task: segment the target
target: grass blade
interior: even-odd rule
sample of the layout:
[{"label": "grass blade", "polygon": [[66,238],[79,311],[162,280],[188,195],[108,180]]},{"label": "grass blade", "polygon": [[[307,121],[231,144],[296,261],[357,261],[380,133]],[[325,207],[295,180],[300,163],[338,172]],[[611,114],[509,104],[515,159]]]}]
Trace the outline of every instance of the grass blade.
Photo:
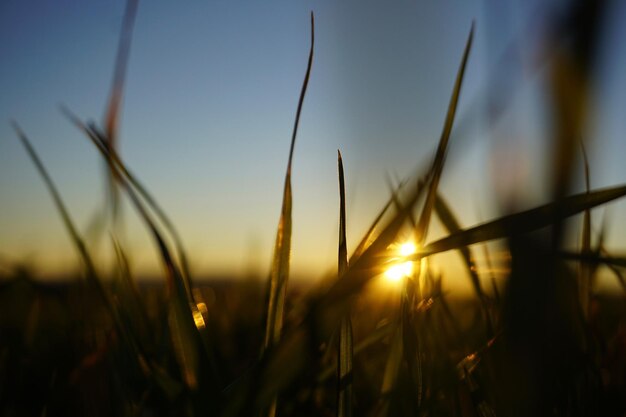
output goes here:
[{"label": "grass blade", "polygon": [[268,348],[277,343],[280,338],[282,327],[284,304],[289,270],[291,235],[291,218],[292,200],[291,185],[289,176],[285,183],[283,195],[283,202],[274,249],[274,253],[271,271],[270,272],[270,290],[267,311],[266,329],[264,343],[264,348]]},{"label": "grass blade", "polygon": [[313,57],[314,45],[314,16],[311,12],[311,44],[306,72],[299,99],[291,142],[283,194],[283,201],[274,250],[274,254],[270,274],[270,287],[267,311],[266,329],[264,343],[265,350],[279,341],[282,328],[283,313],[286,290],[289,272],[292,221],[291,217],[292,203],[291,180],[291,173],[293,154],[300,116],[303,103],[309,80]]},{"label": "grass blade", "polygon": [[323,296],[325,302],[332,302],[343,299],[358,292],[371,278],[384,272],[387,266],[382,260],[386,259],[385,257],[387,249],[394,241],[401,228],[402,228],[422,193],[423,187],[415,190],[401,209],[394,215],[376,238],[364,251],[361,256],[350,262],[343,279],[337,281]]},{"label": "grass blade", "polygon": [[[408,367],[411,391],[415,396],[418,409],[421,407],[423,390],[423,381],[420,346],[416,330],[416,320],[414,316],[414,307],[419,299],[415,291],[418,287],[421,273],[420,268],[421,263],[418,261],[412,279],[406,279],[401,304],[400,324],[402,331],[398,334],[401,339],[402,348],[400,356],[392,349],[388,359],[382,393],[383,393],[381,409],[386,411],[388,407],[383,403],[389,401],[389,396],[385,394],[385,390],[393,391],[395,384],[400,363],[391,362],[405,360]],[[432,213],[436,200],[438,187],[443,169],[449,141],[453,125],[466,66],[472,44],[474,31],[474,24],[472,24],[459,69],[457,74],[438,147],[428,177],[429,184],[425,202],[415,228],[415,243],[419,249],[423,245],[427,235]]]},{"label": "grass blade", "polygon": [[582,254],[577,252],[565,251],[561,251],[557,253],[562,257],[566,259],[573,260],[578,260],[583,263],[590,264],[605,264],[608,266],[626,268],[626,257],[622,256],[620,257],[612,256],[607,254],[599,255],[591,253],[589,254]]},{"label": "grass blade", "polygon": [[86,270],[86,277],[89,282],[95,286],[106,304],[108,304],[108,299],[105,291],[101,283],[98,279],[95,267],[91,257],[83,240],[74,224],[57,188],[31,143],[16,122],[12,120],[12,125],[18,136],[21,142],[38,171],[51,195],[55,205],[69,234],[72,241],[84,263]]},{"label": "grass blade", "polygon": [[[485,293],[483,292],[479,277],[469,247],[465,246],[458,249],[462,257],[475,292],[481,303],[486,321],[488,336],[491,337],[493,332],[493,326],[489,312],[489,301]],[[458,233],[462,229],[456,217],[447,203],[439,193],[435,201],[435,211],[441,221],[450,234]]]},{"label": "grass blade", "polygon": [[[392,323],[386,323],[378,327],[367,336],[355,345],[353,351],[353,357],[359,354],[382,340],[390,335],[393,329]],[[332,364],[321,371],[318,375],[316,380],[319,383],[324,381],[336,374],[337,364]]]},{"label": "grass blade", "polygon": [[109,101],[105,117],[105,131],[108,137],[109,145],[116,150],[117,131],[119,126],[120,110],[126,73],[127,69],[132,37],[132,32],[138,6],[138,0],[128,0],[127,3],[119,41],[115,65],[114,76],[110,94]]},{"label": "grass blade", "polygon": [[445,121],[433,164],[429,173],[430,179],[430,184],[429,189],[424,206],[415,231],[417,246],[422,245],[426,237],[432,211],[436,198],[438,186],[443,169],[447,148],[453,125],[468,57],[471,49],[474,32],[474,23],[472,23],[460,66],[456,78]]},{"label": "grass blade", "polygon": [[381,398],[377,406],[375,414],[377,416],[383,417],[389,414],[390,397],[395,388],[399,373],[404,353],[403,350],[403,345],[402,326],[397,325],[391,344],[387,361],[386,361],[381,388]]},{"label": "grass blade", "polygon": [[338,377],[338,394],[337,417],[348,417],[352,416],[352,406],[353,354],[353,341],[352,324],[349,316],[342,318],[341,324],[339,346],[339,357],[337,369]]},{"label": "grass blade", "polygon": [[[292,134],[283,194],[283,201],[276,238],[273,258],[269,281],[269,288],[265,334],[263,346],[263,352],[277,344],[280,339],[282,330],[285,301],[289,272],[292,225],[292,203],[291,172],[294,148],[304,99],[309,81],[313,58],[315,37],[314,33],[314,16],[311,11],[311,42],[306,72],[301,90]],[[274,398],[268,410],[268,416],[274,416],[276,412],[276,399]]]},{"label": "grass blade", "polygon": [[[435,211],[444,226],[450,235],[462,230],[457,218],[453,213],[444,198],[439,193],[435,201]],[[484,297],[479,277],[472,259],[471,253],[468,247],[463,247],[458,249],[463,259],[471,280],[475,293],[482,301]]]},{"label": "grass blade", "polygon": [[[352,417],[352,383],[353,373],[352,369],[353,355],[353,342],[352,325],[349,312],[341,319],[338,349],[337,379],[338,385],[337,417]],[[346,235],[345,192],[345,186],[343,164],[341,154],[338,150],[338,173],[339,177],[340,211],[339,243],[338,254],[338,277],[343,277],[348,266]]]},{"label": "grass blade", "polygon": [[[391,218],[381,232],[354,262],[350,262],[344,275],[329,288],[314,293],[307,303],[304,323],[293,328],[280,339],[279,343],[267,351],[258,368],[229,390],[228,395],[242,400],[224,412],[224,416],[234,416],[241,415],[244,404],[251,404],[258,409],[266,407],[271,403],[277,394],[287,386],[304,371],[311,358],[310,342],[310,330],[315,327],[318,340],[326,340],[335,329],[337,324],[348,310],[348,301],[351,296],[357,294],[370,279],[383,272],[387,265],[381,265],[381,259],[385,256],[386,250],[394,241],[420,196],[423,189],[416,189],[408,198],[402,209]],[[259,391],[250,392],[247,382],[254,378]],[[246,394],[251,396],[246,399]]]},{"label": "grass blade", "polygon": [[200,342],[192,311],[193,302],[189,297],[183,278],[160,231],[128,181],[121,181],[123,186],[154,240],[160,255],[166,274],[169,292],[169,313],[168,318],[174,350],[181,369],[182,376],[188,388],[194,390],[198,388],[199,381],[200,353]]},{"label": "grass blade", "polygon": [[191,290],[192,285],[191,280],[191,274],[188,260],[182,240],[178,231],[169,217],[160,205],[143,184],[127,167],[120,157],[116,150],[107,146],[102,134],[98,132],[95,126],[87,126],[65,106],[61,106],[60,110],[70,121],[90,139],[104,158],[109,161],[115,164],[115,169],[119,171],[118,178],[125,178],[154,212],[171,237],[176,249],[176,253],[180,262],[182,275],[188,298],[192,299],[193,297]]},{"label": "grass blade", "polygon": [[186,384],[190,389],[195,390],[198,386],[198,371],[200,364],[200,341],[198,331],[194,322],[192,309],[196,308],[191,295],[190,285],[176,264],[160,230],[144,205],[129,179],[129,172],[113,148],[109,147],[105,138],[93,128],[85,126],[68,111],[64,109],[65,114],[80,128],[86,133],[88,137],[101,153],[111,170],[115,171],[117,179],[126,192],[136,210],[151,234],[159,252],[166,273],[169,295],[169,313],[168,320],[171,332],[172,343],[181,371],[182,376]]},{"label": "grass blade", "polygon": [[463,230],[429,244],[421,249],[412,258],[416,260],[424,257],[470,245],[496,239],[504,238],[508,236],[528,233],[549,226],[557,219],[564,219],[589,209],[622,197],[626,195],[626,186],[620,186],[569,196],[556,203],[551,203],[525,211],[505,216],[471,228]]},{"label": "grass blade", "polygon": [[347,250],[346,233],[346,224],[345,201],[345,185],[343,163],[340,151],[338,151],[338,171],[339,183],[340,205],[340,215],[339,236],[338,259],[338,276],[341,277],[346,271],[348,264]]},{"label": "grass blade", "polygon": [[119,274],[120,285],[119,290],[119,300],[116,300],[116,306],[121,315],[122,313],[131,323],[129,327],[135,335],[143,337],[150,337],[149,326],[150,321],[138,289],[131,273],[129,261],[120,241],[111,234],[111,239],[115,253]]},{"label": "grass blade", "polygon": [[[591,264],[583,263],[580,265],[579,286],[579,293],[581,308],[585,317],[588,318],[592,292],[594,269]],[[591,214],[590,209],[586,209],[583,214],[583,226],[581,240],[581,255],[587,255],[591,253]],[[586,193],[590,193],[590,183],[589,164],[586,151],[583,142],[580,142],[584,164],[584,170]]]},{"label": "grass blade", "polygon": [[55,205],[69,234],[73,244],[77,250],[84,264],[85,268],[87,282],[94,287],[105,308],[110,315],[117,331],[126,344],[126,347],[134,353],[130,356],[136,359],[135,367],[145,374],[149,374],[151,371],[145,355],[139,344],[132,333],[125,324],[114,307],[98,275],[93,261],[82,238],[79,233],[59,193],[57,188],[31,143],[26,136],[17,123],[13,121],[12,125],[32,161],[37,169],[53,199]]},{"label": "grass blade", "polygon": [[[117,150],[118,132],[120,116],[120,110],[129,55],[133,28],[138,5],[138,0],[127,0],[126,8],[118,46],[114,75],[107,109],[105,117],[105,132],[106,144],[110,149]],[[117,189],[117,174],[115,170],[111,168],[113,165],[110,160],[108,164],[108,181],[111,200],[111,208],[114,221],[117,220],[119,209],[119,193]]]},{"label": "grass blade", "polygon": [[156,244],[167,278],[169,293],[169,307],[168,318],[173,346],[181,371],[182,376],[188,388],[196,390],[199,384],[200,350],[200,343],[198,331],[194,321],[192,308],[193,302],[189,299],[182,276],[161,233],[129,183],[124,181],[124,187],[133,204],[146,225]]},{"label": "grass blade", "polygon": [[[493,296],[493,300],[496,305],[500,305],[500,294],[496,280],[494,268],[491,258],[490,250],[487,243],[482,245],[483,253],[485,260],[487,271],[489,272],[491,283]],[[482,216],[480,215],[480,211],[477,206],[477,209],[476,209],[479,221],[482,222]],[[494,319],[492,317],[492,322]]]},{"label": "grass blade", "polygon": [[390,208],[394,201],[394,197],[392,196],[381,210],[362,238],[357,247],[350,258],[350,262],[353,262],[360,257],[367,248],[373,235],[376,228],[382,219],[389,208]]}]

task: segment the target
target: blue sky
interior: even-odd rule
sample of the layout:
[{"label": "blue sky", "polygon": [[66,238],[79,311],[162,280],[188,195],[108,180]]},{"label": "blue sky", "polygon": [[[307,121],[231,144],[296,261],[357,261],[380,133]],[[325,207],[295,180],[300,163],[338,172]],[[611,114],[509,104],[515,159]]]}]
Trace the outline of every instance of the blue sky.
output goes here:
[{"label": "blue sky", "polygon": [[[529,172],[520,185],[528,206],[545,200],[540,160],[545,147],[545,92],[542,72],[511,64],[509,82],[520,90],[500,124],[491,131],[486,128],[484,91],[497,58],[518,38],[529,39],[519,47],[524,62],[536,47],[533,21],[539,2],[505,2],[496,9],[492,1],[424,1],[266,2],[192,2],[140,1],[127,75],[120,139],[122,156],[163,205],[178,226],[198,272],[243,274],[250,263],[267,271],[281,203],[281,194],[292,126],[309,47],[309,10],[316,14],[315,58],[295,151],[293,173],[294,205],[293,272],[318,276],[334,268],[337,227],[336,149],[342,150],[346,170],[349,244],[358,240],[388,196],[387,174],[405,177],[430,158],[440,133],[452,86],[472,20],[476,21],[476,39],[469,63],[458,115],[459,131],[454,130],[442,189],[466,226],[477,223],[477,207],[483,220],[496,214],[491,161],[498,142],[518,151]],[[39,265],[42,272],[59,271],[77,263],[73,250],[41,182],[11,130],[8,119],[15,118],[31,138],[59,186],[77,223],[84,229],[103,200],[102,165],[94,148],[59,114],[58,103],[64,103],[82,118],[101,121],[112,77],[114,61],[125,1],[7,1],[0,3],[0,253],[12,259],[29,260]],[[623,163],[626,98],[624,28],[618,22],[626,17],[626,6],[615,1],[605,28],[591,129],[592,185],[598,187],[626,182],[626,167]],[[152,271],[156,262],[153,247],[131,209],[127,209],[128,241],[137,271]],[[623,202],[611,205],[612,227],[608,244],[625,250],[626,221]]]}]

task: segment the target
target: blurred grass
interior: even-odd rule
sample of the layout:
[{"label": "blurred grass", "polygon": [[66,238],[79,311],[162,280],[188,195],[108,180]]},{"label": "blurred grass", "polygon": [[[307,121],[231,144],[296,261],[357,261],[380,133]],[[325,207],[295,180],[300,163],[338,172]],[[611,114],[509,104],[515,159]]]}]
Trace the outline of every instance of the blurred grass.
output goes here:
[{"label": "blurred grass", "polygon": [[[313,61],[314,21],[311,13],[311,47],[293,128],[273,260],[266,288],[258,281],[199,283],[193,279],[181,238],[162,208],[121,159],[116,144],[125,65],[136,2],[130,1],[128,8],[104,130],[82,122],[65,108],[64,112],[86,135],[103,158],[114,194],[111,205],[126,195],[146,226],[163,266],[164,283],[150,284],[136,280],[118,228],[113,224],[110,240],[116,254],[116,268],[110,278],[92,260],[85,240],[77,230],[48,171],[24,132],[15,124],[17,135],[44,181],[85,267],[81,279],[65,284],[41,284],[26,265],[4,265],[0,275],[0,416],[30,415],[45,416],[212,416],[349,416],[353,415],[410,416],[624,415],[626,411],[626,313],[624,293],[601,294],[593,290],[598,266],[606,264],[625,289],[623,274],[626,258],[612,255],[603,245],[604,226],[594,247],[590,211],[626,195],[626,186],[592,190],[589,184],[589,169],[583,145],[586,192],[570,196],[573,139],[581,133],[583,121],[556,128],[553,168],[553,202],[521,212],[511,212],[466,229],[438,190],[474,32],[472,25],[454,86],[438,147],[431,166],[395,188],[349,259],[346,234],[346,196],[342,155],[338,155],[339,202],[338,274],[318,287],[306,290],[288,282],[292,223],[291,173],[296,136]],[[510,260],[503,294],[494,286],[491,295],[483,286],[486,274],[477,267],[471,246],[496,239],[503,240]],[[451,250],[460,251],[475,297],[453,298],[444,291],[444,276],[434,271],[431,255]],[[568,78],[556,85],[557,124],[584,113],[585,82]],[[562,244],[567,217],[583,215],[580,251],[566,250]],[[395,291],[384,287],[380,277],[391,265],[412,261],[414,266]],[[433,213],[441,220],[449,235],[431,243],[427,240]],[[418,252],[404,257],[395,252],[401,236],[412,235]],[[555,70],[572,75],[567,56],[561,56]],[[484,245],[488,269],[492,270],[490,257]],[[580,91],[566,91],[581,83]]]}]

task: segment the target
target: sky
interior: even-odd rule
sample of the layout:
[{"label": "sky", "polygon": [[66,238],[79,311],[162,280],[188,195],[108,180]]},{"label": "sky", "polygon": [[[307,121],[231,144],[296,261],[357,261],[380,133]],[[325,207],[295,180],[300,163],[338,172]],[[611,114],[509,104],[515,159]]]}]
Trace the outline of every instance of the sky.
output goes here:
[{"label": "sky", "polygon": [[[544,166],[547,126],[545,70],[533,64],[541,44],[541,23],[551,9],[539,1],[448,0],[305,2],[200,1],[179,3],[157,0],[139,2],[126,80],[120,132],[121,156],[168,212],[183,237],[198,275],[245,275],[249,270],[268,271],[279,216],[290,137],[309,47],[309,12],[315,12],[316,30],[315,56],[293,160],[293,219],[292,268],[294,275],[318,277],[335,268],[338,220],[337,149],[342,151],[346,175],[348,242],[351,251],[389,196],[388,178],[406,178],[430,161],[440,134],[455,77],[472,21],[477,27],[441,188],[465,227],[498,215],[496,185],[510,187],[529,207],[546,201]],[[76,267],[78,260],[45,187],[11,129],[9,120],[16,119],[40,153],[81,231],[104,202],[103,164],[94,148],[57,110],[64,103],[84,120],[102,121],[109,93],[125,4],[123,0],[80,1],[4,0],[0,7],[0,259],[31,263],[44,276],[54,276]],[[626,65],[625,31],[626,4],[614,0],[604,22],[588,133],[592,188],[626,183],[625,151]],[[129,206],[125,208],[127,245],[136,271],[146,274],[158,271],[156,253],[147,233]],[[618,201],[607,208],[611,221],[607,246],[626,253],[626,204]],[[486,121],[490,73],[503,81],[500,93],[511,97],[509,106],[495,127]],[[493,162],[505,150],[507,164]],[[443,263],[459,263],[452,254]],[[430,239],[442,232],[435,226]]]}]

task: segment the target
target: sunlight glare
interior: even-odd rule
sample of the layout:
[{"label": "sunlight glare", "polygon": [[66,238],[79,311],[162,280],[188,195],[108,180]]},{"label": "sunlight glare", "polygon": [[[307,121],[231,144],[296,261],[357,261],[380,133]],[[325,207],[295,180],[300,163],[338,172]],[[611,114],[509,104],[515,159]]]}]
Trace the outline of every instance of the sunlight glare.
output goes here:
[{"label": "sunlight glare", "polygon": [[[389,282],[396,283],[400,282],[404,278],[411,275],[413,271],[413,262],[409,261],[408,262],[396,263],[392,264],[385,272],[384,275]],[[399,256],[406,257],[413,254],[417,251],[416,245],[412,242],[407,242],[400,245],[398,250]]]},{"label": "sunlight glare", "polygon": [[415,244],[411,242],[407,242],[403,244],[400,247],[399,251],[401,256],[405,256],[405,257],[415,253],[417,249]]},{"label": "sunlight glare", "polygon": [[392,266],[385,271],[385,276],[389,281],[393,282],[397,282],[401,281],[405,277],[411,275],[413,267],[412,262],[404,262],[406,263],[396,264]]}]

